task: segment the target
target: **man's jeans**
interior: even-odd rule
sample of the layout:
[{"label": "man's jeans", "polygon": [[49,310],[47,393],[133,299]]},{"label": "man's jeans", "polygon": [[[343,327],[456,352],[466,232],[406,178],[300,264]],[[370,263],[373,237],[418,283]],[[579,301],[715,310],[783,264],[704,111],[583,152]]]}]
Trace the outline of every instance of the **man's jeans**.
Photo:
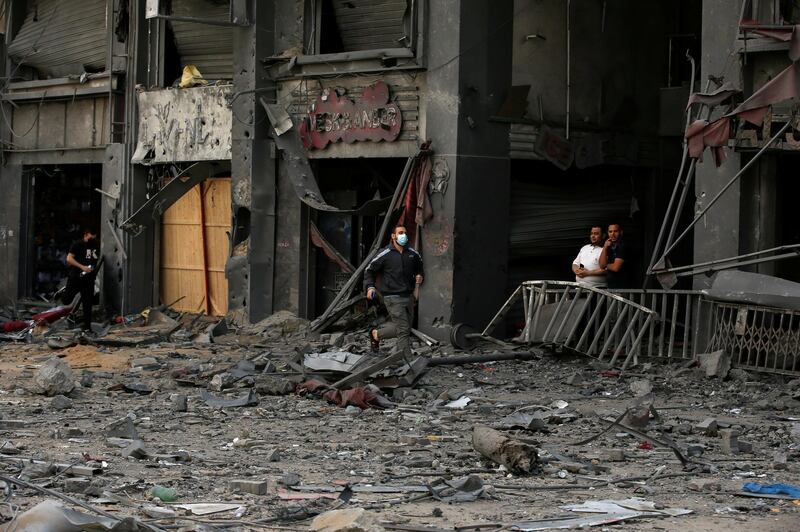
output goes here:
[{"label": "man's jeans", "polygon": [[383,301],[391,320],[382,325],[378,329],[378,336],[380,340],[391,338],[398,338],[396,349],[401,352],[406,356],[410,356],[411,352],[410,339],[411,326],[413,318],[412,297],[408,296],[388,295],[383,297]]}]

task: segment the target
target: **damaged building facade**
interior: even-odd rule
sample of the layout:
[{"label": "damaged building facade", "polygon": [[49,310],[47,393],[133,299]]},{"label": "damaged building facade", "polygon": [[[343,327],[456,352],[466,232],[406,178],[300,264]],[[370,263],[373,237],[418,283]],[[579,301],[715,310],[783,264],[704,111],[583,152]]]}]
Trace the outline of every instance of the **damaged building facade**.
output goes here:
[{"label": "damaged building facade", "polygon": [[[793,182],[781,177],[790,171],[797,144],[791,131],[768,148],[679,241],[671,242],[718,191],[745,166],[778,128],[794,118],[790,101],[777,102],[763,124],[740,127],[732,133],[726,159],[719,167],[708,150],[702,162],[686,163],[682,155],[689,92],[712,93],[732,84],[731,100],[706,109],[691,108],[691,118],[712,122],[792,65],[790,28],[798,19],[791,2],[702,0],[656,1],[546,0],[485,3],[448,0],[276,0],[272,1],[174,0],[11,0],[5,3],[6,83],[3,91],[2,244],[6,267],[0,285],[3,303],[53,294],[65,252],[81,224],[99,227],[105,260],[102,299],[109,314],[126,313],[157,304],[255,322],[283,308],[309,318],[323,317],[369,254],[399,184],[415,175],[419,230],[414,234],[427,269],[419,300],[418,329],[443,340],[458,322],[483,328],[520,284],[533,279],[571,280],[570,264],[592,224],[621,223],[632,255],[626,266],[634,273],[627,298],[668,317],[659,330],[671,329],[668,351],[680,348],[690,353],[713,344],[713,309],[700,303],[698,290],[711,285],[709,262],[775,249],[799,242],[790,217]],[[797,281],[797,259],[741,265],[741,269]],[[521,307],[506,316],[508,332],[525,327]]]}]

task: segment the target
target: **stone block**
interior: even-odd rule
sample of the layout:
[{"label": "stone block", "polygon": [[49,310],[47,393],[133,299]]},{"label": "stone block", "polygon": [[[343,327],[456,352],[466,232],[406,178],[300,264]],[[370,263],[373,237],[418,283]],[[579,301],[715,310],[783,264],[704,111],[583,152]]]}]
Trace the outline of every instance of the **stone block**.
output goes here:
[{"label": "stone block", "polygon": [[698,423],[694,426],[695,430],[707,436],[716,436],[718,429],[718,425],[716,419],[712,418],[705,418],[704,420]]},{"label": "stone block", "polygon": [[268,492],[268,481],[246,480],[232,480],[229,484],[231,491],[246,493],[257,495],[266,495]]},{"label": "stone block", "polygon": [[710,353],[697,355],[701,369],[705,371],[706,378],[718,378],[722,379],[726,377],[731,367],[731,359],[729,354],[722,350],[720,350]]},{"label": "stone block", "polygon": [[719,433],[721,440],[721,448],[723,453],[728,454],[734,454],[739,452],[738,440],[739,432],[733,429],[721,429]]}]

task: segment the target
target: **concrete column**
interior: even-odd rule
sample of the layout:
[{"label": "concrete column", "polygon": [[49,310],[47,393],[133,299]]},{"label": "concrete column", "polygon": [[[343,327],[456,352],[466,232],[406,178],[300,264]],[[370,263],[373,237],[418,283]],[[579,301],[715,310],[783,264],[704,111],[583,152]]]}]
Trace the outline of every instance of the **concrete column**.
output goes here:
[{"label": "concrete column", "polygon": [[231,261],[226,269],[229,280],[229,310],[240,311],[250,322],[257,322],[273,312],[275,232],[275,207],[276,185],[275,149],[265,124],[265,113],[258,99],[274,100],[274,91],[268,88],[275,83],[268,79],[260,60],[272,54],[274,47],[274,1],[261,1],[249,0],[250,25],[234,28],[234,84],[239,94],[232,105],[234,119],[232,130],[232,165],[233,213],[245,208],[249,213],[249,243],[246,259],[238,258]]},{"label": "concrete column", "polygon": [[[130,3],[131,29],[128,39],[127,48],[128,57],[125,84],[125,134],[119,166],[113,165],[113,160],[108,163],[119,169],[119,178],[121,182],[121,207],[118,220],[123,220],[135,212],[147,200],[147,169],[129,162],[135,149],[138,132],[138,116],[135,87],[137,83],[156,83],[160,78],[160,74],[154,70],[148,71],[148,39],[156,40],[160,38],[157,32],[148,31],[149,22],[145,20],[145,0],[135,0]],[[123,264],[121,284],[122,288],[121,305],[123,313],[138,312],[145,308],[154,304],[154,271],[155,229],[149,224],[141,234],[134,236],[127,233],[121,234],[128,258]],[[117,157],[115,148],[109,148],[107,155]]]},{"label": "concrete column", "polygon": [[422,251],[425,262],[425,282],[421,288],[418,319],[420,329],[441,340],[446,340],[453,317],[454,235],[457,184],[456,179],[458,143],[458,125],[461,101],[458,90],[461,65],[459,59],[451,60],[460,53],[460,21],[461,3],[457,0],[431,0],[428,5],[427,19],[437,24],[429,23],[427,43],[436,43],[435,47],[428,45],[426,52],[428,64],[426,103],[426,136],[434,141],[432,147],[436,154],[436,169],[448,177],[448,184],[443,194],[434,194],[431,198],[434,216],[425,226],[422,239]]},{"label": "concrete column", "polygon": [[[421,294],[419,321],[422,330],[440,339],[446,338],[450,325],[463,321],[477,327],[483,326],[499,308],[505,297],[508,232],[509,187],[508,126],[489,122],[501,105],[511,85],[511,35],[512,3],[478,4],[444,0],[429,3],[429,20],[438,22],[430,28],[429,43],[436,43],[428,49],[427,136],[432,139],[439,163],[449,174],[449,183],[444,195],[433,195],[432,200],[435,216],[424,228],[423,247],[427,278]],[[496,30],[508,23],[508,31]]]},{"label": "concrete column", "polygon": [[0,275],[0,305],[9,305],[14,303],[19,294],[20,241],[22,202],[22,165],[5,165],[0,168],[0,187],[3,191],[2,203],[0,201],[0,260],[4,266]]},{"label": "concrete column", "polygon": [[[307,258],[308,229],[303,222],[302,205],[295,192],[285,164],[279,158],[277,166],[276,233],[274,287],[274,310],[288,310],[297,314],[304,314],[304,301],[300,284],[305,282],[304,276],[306,271],[303,263]],[[276,1],[274,18],[275,36],[275,51],[278,52],[292,48],[303,49],[303,2],[284,1]]]},{"label": "concrete column", "polygon": [[[110,198],[103,196],[101,203],[101,222],[100,229],[101,253],[104,258],[104,264],[102,272],[102,282],[101,303],[109,316],[122,313],[123,286],[121,281],[123,277],[124,259],[123,252],[113,235],[111,225],[116,227],[120,203]],[[120,144],[111,144],[106,149],[102,175],[102,189],[106,191],[119,190],[121,178],[124,174],[122,167],[125,163],[123,159],[124,146]],[[116,233],[121,240],[124,236],[122,230],[117,228]]]},{"label": "concrete column", "polygon": [[[729,0],[703,0],[703,16],[701,80],[707,80],[709,75],[717,76],[724,75],[726,80],[738,85],[740,78],[740,70],[734,49],[738,28],[739,9],[732,9]],[[739,220],[741,183],[737,181],[694,228],[694,261],[700,262],[733,256],[739,254]],[[717,169],[710,154],[706,154],[704,162],[697,165],[695,191],[697,199],[696,210],[701,209],[741,168],[740,155],[728,150],[728,160]],[[699,289],[709,286],[709,278],[704,276],[694,276],[694,287]]]}]

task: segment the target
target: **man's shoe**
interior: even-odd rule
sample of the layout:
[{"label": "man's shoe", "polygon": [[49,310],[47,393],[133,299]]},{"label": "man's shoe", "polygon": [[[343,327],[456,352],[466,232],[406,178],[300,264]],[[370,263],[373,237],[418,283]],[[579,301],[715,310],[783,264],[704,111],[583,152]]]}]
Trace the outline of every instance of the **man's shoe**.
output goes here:
[{"label": "man's shoe", "polygon": [[370,343],[371,351],[374,353],[379,353],[380,341],[375,339],[372,333],[376,330],[374,329],[370,329],[368,333],[369,339],[370,339]]}]

